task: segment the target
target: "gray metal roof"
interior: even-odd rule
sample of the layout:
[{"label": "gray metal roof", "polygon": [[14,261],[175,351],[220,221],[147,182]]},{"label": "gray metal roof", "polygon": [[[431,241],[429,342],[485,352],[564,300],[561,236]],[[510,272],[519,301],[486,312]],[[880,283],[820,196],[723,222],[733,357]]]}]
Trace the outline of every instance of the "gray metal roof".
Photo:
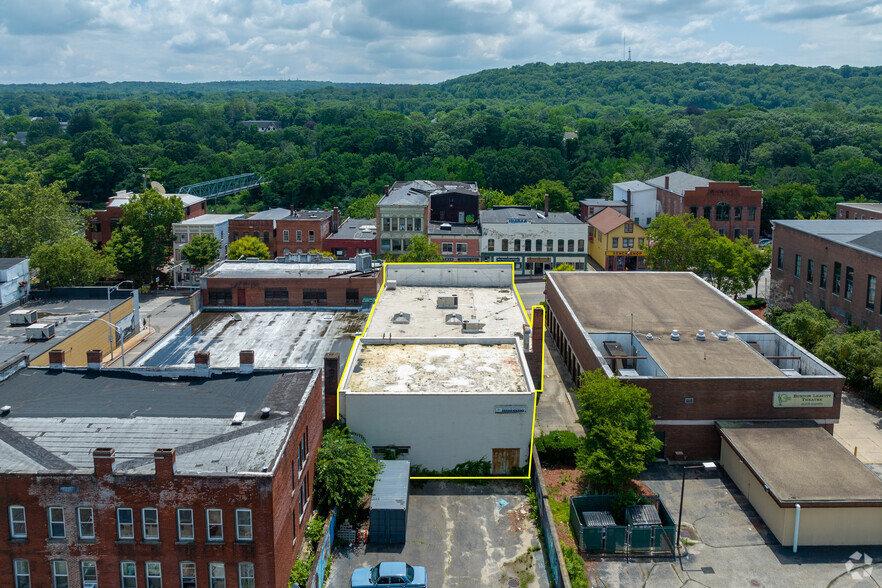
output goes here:
[{"label": "gray metal roof", "polygon": [[882,255],[882,220],[777,220],[773,221],[773,226],[783,226],[851,247],[876,256]]},{"label": "gray metal roof", "polygon": [[708,186],[712,180],[680,171],[677,171],[647,180],[646,184],[665,189],[665,177],[669,178],[669,186],[667,189],[682,196],[687,191],[700,187]]},{"label": "gray metal roof", "polygon": [[550,212],[546,217],[543,212],[536,210],[528,209],[524,207],[506,207],[504,208],[495,208],[491,210],[484,210],[480,211],[480,220],[482,224],[492,224],[496,223],[501,224],[507,223],[511,220],[519,220],[524,219],[527,223],[534,224],[582,224],[578,218],[569,213]]},{"label": "gray metal roof", "polygon": [[176,223],[172,226],[184,225],[188,226],[197,225],[213,226],[227,222],[230,220],[243,218],[243,215],[239,214],[205,214]]},{"label": "gray metal roof", "polygon": [[[435,236],[442,236],[446,235],[457,236],[479,236],[481,233],[480,225],[476,224],[440,223],[442,222],[429,222],[427,229],[427,234]],[[441,224],[449,225],[450,229],[442,229]]]},{"label": "gray metal roof", "polygon": [[428,196],[451,192],[478,194],[477,182],[415,180],[413,181],[399,181],[394,183],[389,192],[378,202],[378,206],[427,206],[429,201]]},{"label": "gray metal roof", "polygon": [[584,199],[579,201],[581,205],[582,204],[589,206],[597,206],[620,207],[625,207],[626,205],[625,201],[621,201],[602,199]]},{"label": "gray metal roof", "polygon": [[291,216],[290,210],[282,208],[275,208],[259,212],[247,218],[250,220],[279,220]]},{"label": "gray metal roof", "polygon": [[413,189],[410,185],[399,188],[390,190],[389,194],[384,196],[378,203],[377,206],[427,206],[429,201],[428,196],[424,193]]},{"label": "gray metal roof", "polygon": [[[637,180],[632,180],[630,181],[614,183],[613,186],[619,188],[623,190],[640,191],[650,189],[654,189],[654,186],[650,185],[647,183]],[[662,187],[663,185],[663,176],[662,178]],[[653,180],[649,180],[650,182]]]},{"label": "gray metal roof", "polygon": [[29,258],[15,257],[17,258],[0,258],[0,270],[5,270],[10,268],[24,261]]},{"label": "gray metal roof", "polygon": [[882,212],[882,203],[876,202],[841,202],[837,205],[843,205],[872,212],[878,213]]},{"label": "gray metal roof", "polygon": [[370,510],[406,510],[408,502],[410,466],[410,462],[402,460],[381,460],[382,470],[376,478],[371,499]]},{"label": "gray metal roof", "polygon": [[[376,219],[357,219],[349,218],[341,224],[337,233],[330,235],[324,239],[326,243],[332,243],[336,240],[363,240],[367,241],[376,240]],[[369,225],[374,230],[366,231],[361,229]]]}]

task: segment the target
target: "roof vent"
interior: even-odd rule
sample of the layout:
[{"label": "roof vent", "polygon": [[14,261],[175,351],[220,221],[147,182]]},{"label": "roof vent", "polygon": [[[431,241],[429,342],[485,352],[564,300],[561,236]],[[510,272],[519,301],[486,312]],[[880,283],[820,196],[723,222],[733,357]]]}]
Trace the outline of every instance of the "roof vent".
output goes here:
[{"label": "roof vent", "polygon": [[5,405],[1,407],[0,408],[0,416],[6,416],[10,413],[11,409],[11,405]]},{"label": "roof vent", "polygon": [[706,339],[705,333],[704,330],[698,330],[697,334],[696,335],[696,339],[699,341],[705,341]]},{"label": "roof vent", "polygon": [[263,407],[261,410],[260,418],[262,419],[266,419],[270,416],[271,408],[267,406],[268,407]]},{"label": "roof vent", "polygon": [[241,425],[245,418],[247,412],[241,411],[235,413],[231,422],[231,425]]},{"label": "roof vent", "polygon": [[463,323],[463,319],[461,314],[455,313],[447,313],[445,316],[445,323],[449,325],[455,325]]},{"label": "roof vent", "polygon": [[474,321],[464,320],[462,324],[462,332],[467,333],[476,333],[482,331],[485,325],[482,323]]},{"label": "roof vent", "polygon": [[674,329],[671,333],[670,338],[673,341],[679,341],[680,339],[680,335],[678,330]]},{"label": "roof vent", "polygon": [[443,223],[439,225],[439,229],[442,230],[447,231],[451,231],[452,229],[452,225],[448,223]]},{"label": "roof vent", "polygon": [[727,330],[724,329],[718,332],[718,339],[721,341],[727,341],[728,339],[728,334]]},{"label": "roof vent", "polygon": [[386,288],[389,290],[395,290],[397,287],[397,280],[387,280],[386,283]]},{"label": "roof vent", "polygon": [[401,311],[393,315],[393,324],[410,324],[411,315],[408,313]]},{"label": "roof vent", "polygon": [[437,300],[437,308],[447,308],[454,309],[458,308],[458,296],[455,294],[449,295],[443,292],[439,292]]},{"label": "roof vent", "polygon": [[244,260],[248,263],[257,263],[260,261],[259,257],[248,257]]},{"label": "roof vent", "polygon": [[647,333],[645,337],[647,341],[651,341],[654,340],[654,336],[651,333]]}]

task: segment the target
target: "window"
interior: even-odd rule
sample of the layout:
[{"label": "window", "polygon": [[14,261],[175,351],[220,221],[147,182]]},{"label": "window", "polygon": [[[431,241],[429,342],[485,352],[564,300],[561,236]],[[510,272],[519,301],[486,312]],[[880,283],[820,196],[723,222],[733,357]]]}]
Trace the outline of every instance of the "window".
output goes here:
[{"label": "window", "polygon": [[819,288],[825,289],[827,285],[827,265],[822,264],[820,268],[820,277]]},{"label": "window", "polygon": [[159,538],[158,509],[154,508],[142,508],[142,527],[144,540],[158,540]]},{"label": "window", "polygon": [[[458,255],[468,254],[467,253],[467,244],[465,243],[457,243],[456,246],[456,251]],[[529,241],[527,241],[527,244],[529,244]]]},{"label": "window", "polygon": [[752,220],[750,221],[756,220],[756,211],[758,209],[754,206],[752,206],[748,208],[748,220]]},{"label": "window", "polygon": [[347,288],[345,292],[346,299],[346,305],[349,306],[357,305],[361,304],[362,298],[360,295],[360,290],[357,288]]},{"label": "window", "polygon": [[[388,217],[383,217],[382,220],[382,230],[385,231],[390,231],[391,229],[390,222],[390,218]],[[300,239],[299,232],[298,230],[298,235],[297,240],[299,241]]]},{"label": "window", "polygon": [[12,538],[23,538],[27,537],[26,519],[24,506],[10,506],[8,510],[9,512],[10,534]]},{"label": "window", "polygon": [[867,289],[866,306],[867,310],[874,310],[875,305],[876,289],[876,277],[873,275],[868,275]]},{"label": "window", "polygon": [[95,535],[94,528],[94,515],[92,507],[79,507],[77,510],[79,537],[81,539],[94,539]]},{"label": "window", "polygon": [[133,512],[131,508],[119,508],[117,511],[118,533],[118,538],[123,540],[130,539],[134,539],[134,531]]},{"label": "window", "polygon": [[538,252],[542,252],[543,248],[542,247],[543,243],[541,239],[537,239],[535,245],[535,250]]},{"label": "window", "polygon": [[624,224],[624,232],[627,233],[633,233],[634,225],[634,224],[629,222]]},{"label": "window", "polygon": [[282,234],[283,240],[282,238],[283,242],[289,242],[289,237],[290,235],[289,230],[283,230],[283,236]]},{"label": "window", "polygon": [[233,232],[231,237],[231,241],[234,241],[238,240],[238,232]]},{"label": "window", "polygon": [[546,249],[544,249],[548,252],[552,252],[553,250],[553,243],[554,243],[552,239],[548,239],[547,241],[546,239]]},{"label": "window", "polygon": [[634,238],[623,238],[622,241],[622,245],[623,249],[632,249],[634,245]]},{"label": "window", "polygon": [[300,519],[302,519],[307,501],[306,493],[305,489],[305,485],[301,485],[299,496],[299,509],[298,511]]},{"label": "window", "polygon": [[65,526],[63,508],[61,507],[48,507],[49,533],[49,538],[65,538]]},{"label": "window", "polygon": [[532,240],[528,239],[524,239],[524,251],[529,252],[532,250]]},{"label": "window", "polygon": [[123,561],[120,563],[121,583],[121,588],[137,588],[136,562],[132,561]]},{"label": "window", "polygon": [[558,242],[558,252],[564,252],[564,241],[563,239],[559,239]]},{"label": "window", "polygon": [[514,242],[514,250],[515,252],[519,252],[521,249],[521,240],[519,239],[515,239]]},{"label": "window", "polygon": [[177,512],[178,534],[178,539],[181,541],[193,541],[195,537],[194,532],[194,528],[193,513],[192,509],[178,509]]},{"label": "window", "polygon": [[14,583],[14,588],[31,588],[29,561],[22,559],[13,559]]},{"label": "window", "polygon": [[778,249],[777,263],[777,267],[779,270],[783,270],[783,265],[784,255],[783,250],[780,246]]},{"label": "window", "polygon": [[711,206],[704,206],[703,209],[703,217],[707,219],[711,219]]},{"label": "window", "polygon": [[308,242],[315,242],[315,232],[311,230],[309,231],[308,232]]},{"label": "window", "polygon": [[442,245],[442,254],[452,254],[453,252],[453,243],[449,242],[443,242]]},{"label": "window", "polygon": [[851,300],[853,291],[853,268],[847,266],[846,270],[845,285],[845,292],[844,296],[845,300]]},{"label": "window", "polygon": [[310,288],[304,288],[302,293],[304,306],[327,306],[327,293],[326,289]]},{"label": "window", "polygon": [[834,295],[839,295],[840,291],[841,277],[841,262],[834,262],[834,269],[833,284],[832,291]]},{"label": "window", "polygon": [[223,531],[222,510],[211,508],[206,510],[207,532],[207,539],[210,541],[223,541]]},{"label": "window", "polygon": [[795,256],[795,260],[794,275],[797,279],[801,277],[801,255],[797,254]]},{"label": "window", "polygon": [[389,239],[382,239],[381,242],[381,251],[390,251],[391,249],[391,243]]},{"label": "window", "polygon": [[236,509],[236,539],[242,541],[250,541],[253,539],[252,528],[252,517],[250,509]]},{"label": "window", "polygon": [[241,562],[238,564],[239,584],[239,588],[255,588],[255,584],[254,567],[253,563],[247,562]]},{"label": "window", "polygon": [[289,294],[287,289],[283,288],[265,288],[265,305],[270,306],[283,306],[288,305],[288,300]]},{"label": "window", "polygon": [[196,564],[193,562],[180,562],[181,588],[196,588]]},{"label": "window", "polygon": [[638,248],[642,250],[644,246],[644,238],[638,238]]},{"label": "window", "polygon": [[60,560],[53,560],[51,564],[53,583],[53,588],[70,588],[68,573],[68,565],[66,561]]},{"label": "window", "polygon": [[419,231],[423,230],[421,228],[422,218],[418,217],[414,219],[414,231]]},{"label": "window", "polygon": [[716,206],[715,215],[715,219],[719,221],[729,220],[730,206],[725,202],[719,202]]},{"label": "window", "polygon": [[617,249],[618,247],[618,237],[613,237],[612,239],[612,243],[611,247],[614,249]]},{"label": "window", "polygon": [[567,252],[574,252],[575,248],[575,241],[571,239],[567,241]]},{"label": "window", "polygon": [[[295,230],[295,238],[296,242],[302,242],[302,232],[301,230],[297,230],[296,232]],[[384,219],[385,222],[384,225],[385,230],[388,230],[388,223],[389,219]]]},{"label": "window", "polygon": [[742,208],[741,206],[737,206],[735,207],[734,208],[734,220],[739,221],[743,220],[742,219]]},{"label": "window", "polygon": [[807,270],[806,283],[813,283],[814,273],[814,260],[810,259],[807,262]]},{"label": "window", "polygon": [[495,240],[491,238],[489,238],[487,244],[487,250],[491,252],[494,251],[495,247]]},{"label": "window", "polygon": [[225,588],[226,585],[224,563],[220,562],[213,562],[209,564],[209,570],[210,588]]},{"label": "window", "polygon": [[586,241],[581,239],[579,240],[578,241],[577,248],[578,252],[584,252],[585,242]]},{"label": "window", "polygon": [[207,305],[211,306],[228,306],[232,305],[232,290],[220,290],[208,289],[208,296],[209,300]]},{"label": "window", "polygon": [[698,217],[698,207],[696,206],[691,206],[689,210],[690,214],[695,217]]},{"label": "window", "polygon": [[733,231],[733,238],[737,240],[741,235],[741,229],[736,227]]},{"label": "window", "polygon": [[[406,230],[409,231],[413,231],[413,218],[409,216],[406,220]],[[404,229],[404,225],[400,228]]]},{"label": "window", "polygon": [[751,227],[747,229],[747,236],[752,240],[754,239],[755,235],[755,229]]},{"label": "window", "polygon": [[727,235],[727,231],[726,228],[719,228],[718,231],[719,234],[724,237]]},{"label": "window", "polygon": [[97,561],[81,561],[81,575],[83,588],[97,588]]},{"label": "window", "polygon": [[502,249],[500,249],[504,252],[507,252],[508,250],[508,239],[502,239]]},{"label": "window", "polygon": [[146,584],[147,588],[162,588],[162,583],[161,562],[146,562],[145,566],[146,570]]},{"label": "window", "polygon": [[269,238],[269,233],[265,231],[264,233],[263,231],[263,240],[265,244],[268,244]]}]

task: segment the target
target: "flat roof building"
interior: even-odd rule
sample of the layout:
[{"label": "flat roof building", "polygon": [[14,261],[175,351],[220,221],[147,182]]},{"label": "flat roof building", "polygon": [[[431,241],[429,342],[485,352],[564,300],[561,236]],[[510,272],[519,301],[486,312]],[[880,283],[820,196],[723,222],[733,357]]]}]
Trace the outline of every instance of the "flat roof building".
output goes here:
[{"label": "flat roof building", "polygon": [[376,219],[359,219],[347,218],[336,233],[328,236],[325,240],[325,250],[330,252],[338,259],[352,259],[361,253],[369,253],[373,255],[377,254],[377,232]]},{"label": "flat roof building", "polygon": [[844,377],[691,272],[681,272],[553,272],[548,276],[549,332],[559,347],[570,374],[577,380],[582,372],[600,369],[608,377],[620,377],[648,390],[657,432],[664,442],[664,457],[689,459],[719,456],[720,446],[713,422],[722,419],[812,419],[831,433],[838,420]]}]

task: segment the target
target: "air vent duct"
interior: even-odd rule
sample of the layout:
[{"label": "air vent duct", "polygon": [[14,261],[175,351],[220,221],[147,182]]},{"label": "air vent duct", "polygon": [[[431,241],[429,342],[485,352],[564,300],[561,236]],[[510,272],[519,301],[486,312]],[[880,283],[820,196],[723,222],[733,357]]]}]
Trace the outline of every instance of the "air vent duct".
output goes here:
[{"label": "air vent duct", "polygon": [[696,335],[696,339],[699,341],[704,341],[706,340],[706,336],[704,330],[698,330],[697,334]]}]

